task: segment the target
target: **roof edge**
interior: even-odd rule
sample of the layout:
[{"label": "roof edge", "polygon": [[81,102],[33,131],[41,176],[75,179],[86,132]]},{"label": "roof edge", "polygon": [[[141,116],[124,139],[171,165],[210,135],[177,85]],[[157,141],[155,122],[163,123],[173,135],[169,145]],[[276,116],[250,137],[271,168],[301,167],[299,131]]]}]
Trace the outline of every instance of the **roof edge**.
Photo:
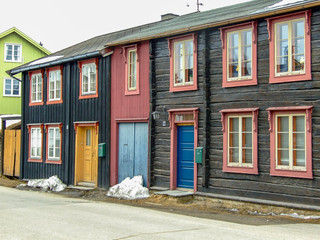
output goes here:
[{"label": "roof edge", "polygon": [[24,33],[15,27],[13,27],[1,33],[0,34],[0,38],[7,36],[12,33],[16,33],[23,38],[29,42],[40,50],[48,55],[52,53],[51,52],[39,44],[34,40]]},{"label": "roof edge", "polygon": [[50,62],[45,63],[36,65],[28,65],[24,67],[18,68],[20,67],[16,68],[6,71],[6,73],[11,76],[12,76],[22,72],[35,70],[41,68],[45,68],[61,64],[72,61],[75,61],[87,58],[99,56],[101,55],[100,51],[97,51],[93,52],[80,55],[67,58],[59,60],[55,60]]},{"label": "roof edge", "polygon": [[119,41],[114,41],[106,44],[105,48],[128,44],[136,42],[149,40],[162,37],[168,37],[174,35],[183,34],[208,28],[217,27],[224,25],[233,24],[240,22],[262,18],[284,13],[301,10],[317,6],[320,6],[320,1],[313,1],[315,2],[300,4],[302,5],[289,6],[274,10],[263,12],[261,12],[243,17],[225,20],[217,22],[209,23],[196,26],[165,32],[155,35],[132,39]]}]

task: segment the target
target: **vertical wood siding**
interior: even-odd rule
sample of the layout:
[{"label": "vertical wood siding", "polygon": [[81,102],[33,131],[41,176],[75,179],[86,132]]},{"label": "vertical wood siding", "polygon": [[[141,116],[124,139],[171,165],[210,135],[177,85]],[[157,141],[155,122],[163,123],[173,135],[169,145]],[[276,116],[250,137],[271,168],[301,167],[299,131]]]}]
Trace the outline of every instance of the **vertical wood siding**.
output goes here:
[{"label": "vertical wood siding", "polygon": [[[106,156],[109,156],[109,139],[110,100],[110,57],[99,59],[98,74],[98,86],[99,98],[83,99],[79,100],[79,70],[77,62],[65,63],[63,70],[63,104],[58,104],[46,105],[47,91],[47,78],[45,75],[43,84],[44,94],[44,106],[35,106],[29,107],[29,77],[27,73],[24,73],[23,96],[24,101],[23,108],[23,132],[22,169],[23,171],[22,178],[30,179],[41,178],[47,178],[53,175],[57,175],[64,182],[68,184],[73,184],[74,180],[75,138],[74,122],[83,121],[99,121],[99,143],[107,142]],[[38,163],[28,162],[29,140],[27,125],[33,123],[62,123],[62,147],[61,151],[62,163],[61,165],[45,163],[46,149],[45,150],[46,142],[44,131],[43,150],[43,163]],[[99,158],[98,173],[98,187],[109,187],[109,164],[106,157]]]},{"label": "vertical wood siding", "polygon": [[137,95],[125,95],[125,60],[122,53],[123,49],[122,47],[116,47],[112,56],[112,64],[111,70],[112,74],[111,79],[111,101],[112,105],[111,110],[111,151],[110,160],[111,185],[117,184],[118,178],[117,145],[118,147],[117,128],[117,122],[120,119],[134,122],[140,119],[148,123],[149,115],[149,46],[149,42],[145,41],[140,43],[138,48],[140,72],[140,93]]}]

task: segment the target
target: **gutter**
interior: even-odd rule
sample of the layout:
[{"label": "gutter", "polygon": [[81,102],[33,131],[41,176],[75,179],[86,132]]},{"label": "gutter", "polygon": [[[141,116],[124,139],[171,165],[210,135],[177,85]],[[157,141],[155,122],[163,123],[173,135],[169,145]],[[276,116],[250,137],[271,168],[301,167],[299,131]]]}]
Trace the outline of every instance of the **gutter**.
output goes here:
[{"label": "gutter", "polygon": [[93,52],[80,55],[67,58],[59,60],[55,60],[50,62],[37,65],[29,65],[24,67],[6,71],[6,73],[12,77],[13,78],[21,82],[21,80],[14,77],[13,75],[15,75],[22,72],[29,71],[41,68],[44,68],[56,65],[62,64],[67,62],[80,60],[86,58],[100,56],[100,51],[97,51]]},{"label": "gutter", "polygon": [[260,18],[264,18],[293,11],[296,11],[318,6],[320,5],[319,1],[314,1],[314,2],[301,5],[292,6],[285,8],[278,9],[272,10],[267,12],[253,13],[253,15],[245,16],[237,18],[210,23],[207,23],[191,27],[173,30],[153,35],[137,38],[119,41],[115,41],[105,45],[105,47],[109,47],[143,41],[149,40],[157,38],[167,37],[172,35],[183,34],[196,31],[202,30],[208,28],[218,27],[223,25],[234,24],[239,22],[252,20]]}]

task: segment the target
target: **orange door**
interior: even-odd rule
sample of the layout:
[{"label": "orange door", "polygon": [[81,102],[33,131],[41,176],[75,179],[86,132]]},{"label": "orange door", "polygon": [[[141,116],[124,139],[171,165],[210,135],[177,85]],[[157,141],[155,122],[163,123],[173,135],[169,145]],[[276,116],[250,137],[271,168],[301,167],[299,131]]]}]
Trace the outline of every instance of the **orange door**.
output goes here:
[{"label": "orange door", "polygon": [[92,169],[93,171],[92,164],[94,163],[94,159],[95,155],[93,149],[93,139],[92,135],[93,129],[92,127],[88,127],[85,129],[85,133],[84,160],[84,181],[88,182],[92,182],[93,180],[93,174]]},{"label": "orange door", "polygon": [[98,147],[97,142],[98,144],[98,133],[97,128],[89,126],[83,127],[78,127],[77,131],[76,140],[76,147],[75,170],[75,184],[77,185],[82,182],[91,183],[97,186],[97,175],[98,159],[97,155]]}]

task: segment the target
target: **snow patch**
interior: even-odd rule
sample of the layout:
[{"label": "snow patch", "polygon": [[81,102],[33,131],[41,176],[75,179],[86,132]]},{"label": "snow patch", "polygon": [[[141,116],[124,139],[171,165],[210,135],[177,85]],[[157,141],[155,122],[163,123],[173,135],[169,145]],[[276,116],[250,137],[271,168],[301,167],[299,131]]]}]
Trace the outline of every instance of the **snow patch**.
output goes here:
[{"label": "snow patch", "polygon": [[295,3],[300,1],[304,1],[302,0],[282,0],[282,1],[277,3],[273,5],[268,7],[269,8],[275,8],[280,7],[284,5]]},{"label": "snow patch", "polygon": [[286,5],[295,4],[295,3],[303,1],[304,0],[283,0],[270,6],[268,6],[262,9],[252,13],[258,13],[270,10],[271,9],[277,9],[282,7]]},{"label": "snow patch", "polygon": [[297,213],[293,213],[289,214],[283,213],[277,214],[272,212],[268,213],[262,213],[257,211],[251,212],[253,211],[247,211],[250,215],[254,215],[269,216],[285,216],[289,217],[302,219],[307,220],[315,220],[320,219],[320,216],[314,215],[310,215],[308,216],[304,215],[300,215]]},{"label": "snow patch", "polygon": [[113,197],[125,199],[137,199],[146,198],[150,197],[149,190],[145,187],[143,187],[143,179],[141,175],[139,176],[135,176],[131,180],[129,176],[120,183],[110,188],[107,194],[108,197]]},{"label": "snow patch", "polygon": [[295,218],[303,219],[308,220],[306,219],[311,219],[315,220],[320,219],[320,216],[310,215],[311,216],[300,215],[296,213],[289,214],[285,214],[283,213],[279,215],[283,216],[287,216]]},{"label": "snow patch", "polygon": [[29,66],[40,64],[50,62],[58,59],[63,57],[65,56],[51,56],[43,58],[42,58],[33,62],[30,63]]},{"label": "snow patch", "polygon": [[48,191],[58,192],[63,191],[66,187],[66,186],[57,176],[53,176],[48,179],[39,179],[29,180],[27,184],[28,187],[38,188],[42,188],[44,191]]}]

